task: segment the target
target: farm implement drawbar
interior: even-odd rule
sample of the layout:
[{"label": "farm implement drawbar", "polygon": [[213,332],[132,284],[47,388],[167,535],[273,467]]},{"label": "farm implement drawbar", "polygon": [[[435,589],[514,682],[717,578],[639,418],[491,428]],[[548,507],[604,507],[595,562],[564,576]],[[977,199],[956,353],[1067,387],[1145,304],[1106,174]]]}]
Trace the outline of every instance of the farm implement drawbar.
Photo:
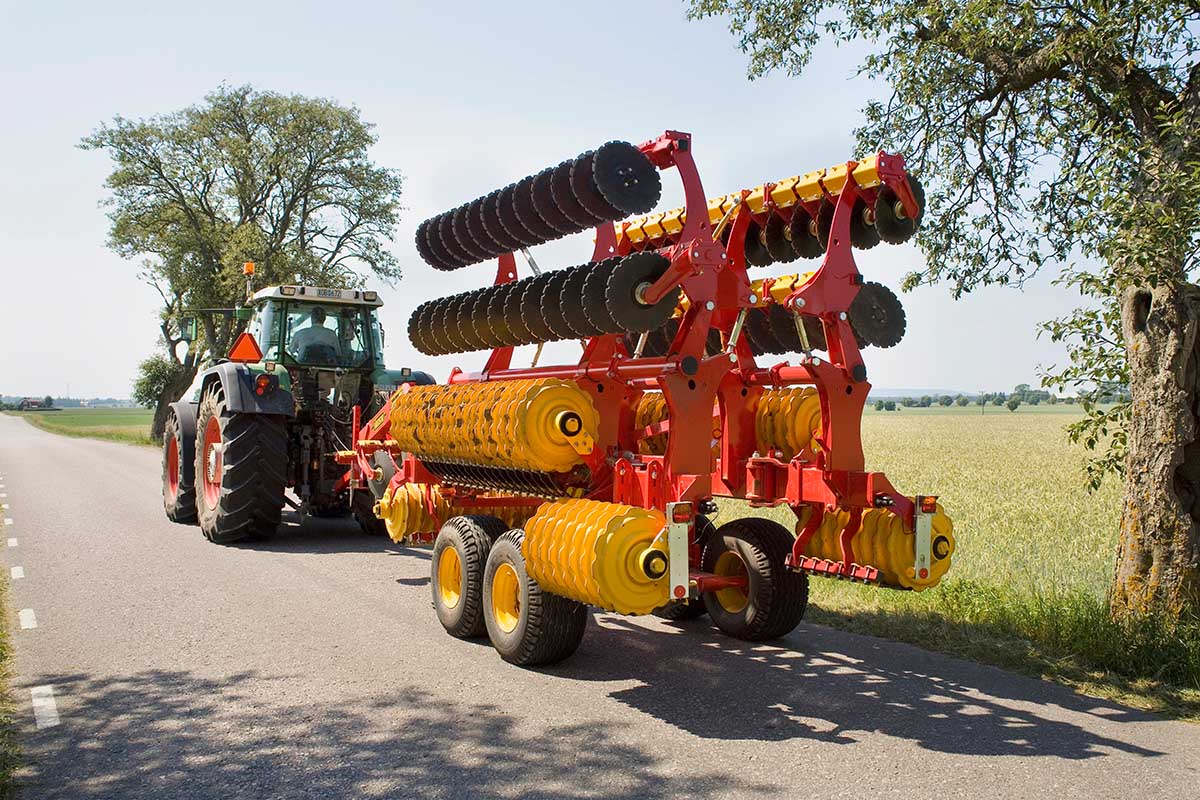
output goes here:
[{"label": "farm implement drawbar", "polygon": [[[917,230],[925,196],[900,157],[886,153],[711,199],[704,194],[688,134],[670,131],[638,146],[615,141],[421,223],[417,232],[417,250],[436,269],[450,270],[497,258],[494,285],[419,305],[408,325],[413,345],[428,355],[491,350],[481,372],[453,371],[447,385],[402,385],[371,420],[355,422],[353,449],[339,454],[355,490],[374,490],[378,515],[395,541],[434,542],[432,581],[435,608],[446,630],[461,637],[488,634],[502,657],[519,664],[551,663],[571,655],[583,634],[587,607],[680,619],[708,613],[723,632],[749,641],[777,637],[796,627],[806,607],[808,574],[918,591],[935,585],[948,570],[955,544],[951,523],[933,496],[904,496],[882,473],[866,471],[859,426],[869,387],[862,349],[896,345],[905,331],[904,309],[889,288],[862,279],[851,248],[903,242]],[[558,270],[518,277],[514,251],[594,227],[595,247],[588,263]],[[515,346],[579,339],[584,351],[576,364],[513,366]],[[737,498],[755,507],[788,506],[796,515],[794,531],[766,518],[744,517],[715,527],[709,520],[720,498]],[[660,173],[673,169],[683,183],[684,207],[650,214],[662,194]],[[753,278],[747,268],[794,261],[814,258],[815,269],[768,278]],[[800,354],[796,364],[760,362],[778,352]]]}]

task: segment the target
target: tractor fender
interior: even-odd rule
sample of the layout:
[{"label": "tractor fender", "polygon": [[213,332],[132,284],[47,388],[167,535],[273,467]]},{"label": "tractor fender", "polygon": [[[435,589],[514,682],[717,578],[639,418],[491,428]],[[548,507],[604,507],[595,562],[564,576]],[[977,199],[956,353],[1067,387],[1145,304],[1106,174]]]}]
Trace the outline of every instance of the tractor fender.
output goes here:
[{"label": "tractor fender", "polygon": [[180,434],[180,441],[179,464],[182,478],[187,485],[194,485],[195,449],[197,411],[198,405],[185,399],[169,404],[170,408],[179,422]]},{"label": "tractor fender", "polygon": [[[292,393],[282,385],[269,394],[261,396],[255,393],[254,382],[258,375],[267,373],[263,369],[236,362],[225,362],[214,366],[204,375],[201,396],[214,381],[220,381],[225,395],[226,410],[230,413],[281,415],[291,417],[295,416],[295,402]],[[285,372],[282,377],[286,380],[287,376]]]}]

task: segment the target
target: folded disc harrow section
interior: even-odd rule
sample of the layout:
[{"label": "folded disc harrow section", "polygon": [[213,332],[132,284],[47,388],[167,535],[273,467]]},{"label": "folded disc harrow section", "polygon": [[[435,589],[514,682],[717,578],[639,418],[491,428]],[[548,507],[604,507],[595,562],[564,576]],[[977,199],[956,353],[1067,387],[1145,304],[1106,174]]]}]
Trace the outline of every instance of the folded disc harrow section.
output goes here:
[{"label": "folded disc harrow section", "polygon": [[[591,606],[625,614],[658,613],[675,620],[708,612],[719,629],[751,642],[779,636],[794,628],[804,611],[808,575],[819,575],[920,592],[940,582],[956,548],[952,524],[935,497],[902,495],[882,473],[867,470],[859,431],[870,386],[861,351],[898,345],[909,321],[894,291],[859,274],[852,249],[906,241],[918,231],[925,194],[899,157],[885,153],[707,200],[686,133],[669,132],[640,146],[611,142],[421,223],[417,249],[437,269],[452,269],[496,257],[495,284],[422,303],[408,321],[413,346],[430,356],[491,350],[482,372],[453,371],[446,386],[402,386],[375,417],[355,431],[355,450],[343,454],[354,488],[370,486],[389,534],[397,542],[436,539],[431,585],[440,621],[456,637],[487,633],[504,659],[523,665],[563,659],[577,647]],[[564,268],[518,276],[514,252],[589,228],[597,232],[590,261]],[[795,529],[764,519],[736,519],[716,529],[706,519],[721,498],[794,511]],[[648,214],[661,195],[660,171],[675,170],[683,184],[684,208]],[[545,342],[580,340],[583,352],[576,363],[537,365]],[[751,279],[748,267],[819,258],[812,271]],[[539,345],[530,367],[513,367],[514,347]],[[759,364],[760,358],[799,353],[798,362]]]},{"label": "folded disc harrow section", "polygon": [[454,270],[523,248],[547,242],[653,208],[661,196],[661,183],[656,166],[636,147],[626,142],[613,141],[456,208],[421,222],[415,236],[417,250],[426,262],[439,270]]}]

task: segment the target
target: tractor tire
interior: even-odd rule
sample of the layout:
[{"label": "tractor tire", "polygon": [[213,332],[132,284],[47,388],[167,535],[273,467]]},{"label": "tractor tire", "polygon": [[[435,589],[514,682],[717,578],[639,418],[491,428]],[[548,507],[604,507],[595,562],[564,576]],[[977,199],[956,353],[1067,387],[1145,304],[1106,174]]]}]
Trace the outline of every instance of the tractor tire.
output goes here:
[{"label": "tractor tire", "polygon": [[483,581],[483,608],[487,632],[494,647],[505,661],[520,666],[533,666],[553,664],[568,658],[579,646],[585,632],[589,615],[586,605],[544,591],[527,572],[521,549],[524,533],[520,530],[510,530],[496,539],[488,556]]},{"label": "tractor tire", "polygon": [[434,607],[441,624],[450,635],[464,639],[480,637],[487,632],[483,611],[483,586],[486,564],[493,541],[507,530],[507,524],[494,517],[478,515],[452,517],[442,526],[435,542],[431,563],[431,587]]},{"label": "tractor tire", "polygon": [[375,503],[374,495],[368,490],[355,490],[352,504],[353,516],[363,532],[371,536],[388,536],[385,522],[376,516],[374,511]]},{"label": "tractor tire", "polygon": [[[652,612],[657,617],[671,621],[685,621],[698,618],[708,613],[702,596],[681,601],[675,601]],[[697,515],[695,522],[695,542],[700,546],[702,554],[704,548],[717,529],[707,517]]]},{"label": "tractor tire", "polygon": [[786,635],[800,623],[806,609],[808,594],[807,574],[791,571],[784,564],[794,541],[792,534],[780,524],[767,519],[745,518],[731,521],[720,527],[706,545],[702,559],[704,571],[722,575],[745,575],[749,581],[746,590],[732,588],[704,593],[703,600],[716,628],[729,636],[746,641],[766,641]]},{"label": "tractor tire", "polygon": [[162,469],[164,507],[167,518],[173,522],[184,524],[195,524],[197,519],[194,467],[186,462],[187,449],[183,440],[183,426],[173,409],[168,415],[164,425]]},{"label": "tractor tire", "polygon": [[227,413],[224,391],[218,382],[205,393],[198,408],[195,459],[197,481],[196,506],[199,524],[206,538],[217,544],[229,544],[251,537],[270,537],[281,522],[288,454],[285,422],[274,415]]}]

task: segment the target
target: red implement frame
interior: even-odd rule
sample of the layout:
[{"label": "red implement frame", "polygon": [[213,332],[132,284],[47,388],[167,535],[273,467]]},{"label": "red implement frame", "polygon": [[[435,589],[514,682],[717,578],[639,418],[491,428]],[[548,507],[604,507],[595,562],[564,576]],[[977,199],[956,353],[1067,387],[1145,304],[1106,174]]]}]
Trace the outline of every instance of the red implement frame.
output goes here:
[{"label": "red implement frame", "polygon": [[[859,187],[852,178],[856,162],[848,162],[844,187],[827,197],[835,205],[826,253],[815,273],[783,301],[789,311],[820,319],[828,346],[828,359],[805,353],[798,364],[758,365],[745,336],[733,336],[740,315],[772,299],[753,297],[742,248],[752,218],[762,225],[772,213],[789,219],[793,209],[803,206],[815,215],[817,203],[796,201],[784,208],[770,200],[757,216],[742,202],[727,221],[729,236],[724,245],[713,237],[706,196],[693,158],[690,134],[669,131],[639,147],[660,170],[676,169],[683,185],[686,213],[682,231],[657,251],[671,260],[669,268],[643,295],[651,303],[679,286],[690,300],[667,357],[633,358],[617,334],[589,339],[577,364],[513,368],[513,347],[494,349],[480,373],[452,370],[448,383],[544,378],[572,379],[592,396],[601,421],[591,466],[596,488],[591,498],[662,510],[672,501],[706,501],[715,496],[740,498],[761,506],[789,505],[799,516],[808,508],[812,512],[797,538],[788,564],[796,570],[853,580],[876,581],[878,570],[854,563],[853,542],[864,510],[885,505],[913,526],[913,504],[880,473],[866,471],[860,435],[861,414],[870,388],[864,363],[846,315],[863,281],[850,249],[850,218],[856,198],[872,203],[879,186]],[[818,389],[822,415],[818,452],[801,454],[787,463],[757,452],[754,408],[763,389],[808,384]],[[357,488],[368,475],[381,475],[372,460],[380,449],[390,452],[398,466],[393,482],[438,482],[411,454],[400,454],[389,436],[390,406],[360,427],[355,408],[354,450],[338,457],[351,466],[347,480]],[[848,510],[851,520],[841,535],[841,561],[825,561],[802,555],[827,510]],[[915,217],[917,211],[902,157],[880,153],[876,163],[880,184],[890,186]],[[661,390],[669,408],[669,422],[639,430],[632,424],[638,401],[645,390]],[[623,225],[597,227],[593,261],[634,251]],[[669,436],[665,456],[637,456],[638,440],[673,427],[690,431],[713,430],[713,436]],[[712,589],[736,582],[699,572],[699,551],[692,547],[692,583]],[[518,274],[512,253],[499,257],[495,285],[515,280]],[[514,504],[519,498],[493,500],[453,488],[460,505]],[[720,331],[725,351],[707,357],[705,347],[710,328]]]}]

